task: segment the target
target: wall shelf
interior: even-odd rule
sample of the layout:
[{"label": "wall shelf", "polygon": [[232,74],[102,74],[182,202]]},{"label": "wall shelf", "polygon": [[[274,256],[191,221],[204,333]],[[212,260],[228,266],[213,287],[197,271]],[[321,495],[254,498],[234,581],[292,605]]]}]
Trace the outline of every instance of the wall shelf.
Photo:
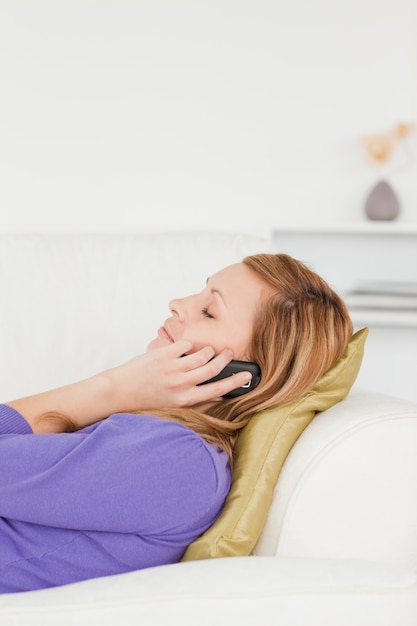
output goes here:
[{"label": "wall shelf", "polygon": [[369,220],[369,221],[334,223],[305,223],[303,224],[283,223],[274,227],[273,231],[274,235],[281,233],[329,234],[356,235],[390,235],[417,236],[417,222],[385,221]]},{"label": "wall shelf", "polygon": [[374,327],[405,328],[413,328],[417,329],[417,311],[376,310],[378,309],[361,311],[356,309],[350,309],[350,315],[356,327],[364,325]]},{"label": "wall shelf", "polygon": [[310,265],[332,284],[342,295],[356,288],[359,282],[392,281],[405,281],[417,283],[417,224],[402,224],[398,222],[361,222],[352,224],[300,225],[281,225],[273,230],[273,244],[276,251],[286,252]]},{"label": "wall shelf", "polygon": [[[344,297],[362,283],[395,282],[409,282],[417,285],[417,224],[398,221],[392,222],[362,221],[361,222],[325,224],[280,224],[273,229],[273,243],[275,251],[287,253],[303,261],[327,280],[332,287]],[[364,310],[351,306],[350,313],[356,329],[367,325],[370,329],[364,360],[358,382],[364,387],[417,401],[417,381],[415,373],[415,356],[417,352],[417,310],[391,309]]]}]

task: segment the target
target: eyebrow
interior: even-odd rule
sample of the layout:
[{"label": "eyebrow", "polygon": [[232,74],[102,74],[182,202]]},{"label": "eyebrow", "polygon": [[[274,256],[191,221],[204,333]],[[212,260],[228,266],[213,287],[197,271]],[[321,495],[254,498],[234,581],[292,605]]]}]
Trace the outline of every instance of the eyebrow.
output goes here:
[{"label": "eyebrow", "polygon": [[[211,286],[210,291],[212,294],[217,293],[222,300],[224,304],[225,302],[225,300],[223,295],[221,291],[218,289],[214,287],[212,287]],[[208,277],[206,281],[206,284],[207,286],[210,279],[210,277]]]}]

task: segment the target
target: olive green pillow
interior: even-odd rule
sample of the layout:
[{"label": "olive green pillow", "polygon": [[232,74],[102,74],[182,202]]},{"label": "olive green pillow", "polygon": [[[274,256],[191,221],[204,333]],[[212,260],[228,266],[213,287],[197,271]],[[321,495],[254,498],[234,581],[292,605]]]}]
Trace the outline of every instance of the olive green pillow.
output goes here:
[{"label": "olive green pillow", "polygon": [[271,502],[274,488],[283,464],[290,450],[299,436],[312,420],[317,412],[326,410],[347,396],[357,376],[361,365],[368,328],[363,328],[353,335],[344,354],[334,366],[324,374],[311,391],[301,398],[281,406],[263,411],[254,416],[240,434],[235,449],[235,463],[232,485],[221,514],[215,523],[201,536],[188,547],[182,560],[196,560],[217,557],[249,555],[253,549],[262,531]]}]

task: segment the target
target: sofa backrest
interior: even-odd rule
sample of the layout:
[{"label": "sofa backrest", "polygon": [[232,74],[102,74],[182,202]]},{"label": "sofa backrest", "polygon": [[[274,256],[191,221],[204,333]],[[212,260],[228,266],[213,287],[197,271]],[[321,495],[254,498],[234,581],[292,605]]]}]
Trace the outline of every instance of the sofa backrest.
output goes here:
[{"label": "sofa backrest", "polygon": [[265,239],[231,233],[191,232],[187,233],[88,234],[36,234],[0,235],[0,275],[1,295],[0,318],[0,401],[5,401],[78,380],[120,363],[142,352],[169,314],[168,303],[170,299],[190,294],[202,289],[208,276],[225,266],[241,260],[245,255],[270,249],[270,242]]}]

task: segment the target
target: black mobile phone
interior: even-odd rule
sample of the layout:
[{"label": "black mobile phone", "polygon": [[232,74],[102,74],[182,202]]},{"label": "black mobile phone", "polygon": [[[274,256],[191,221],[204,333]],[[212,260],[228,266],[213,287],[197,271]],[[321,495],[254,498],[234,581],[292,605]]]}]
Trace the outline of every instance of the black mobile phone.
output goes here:
[{"label": "black mobile phone", "polygon": [[232,360],[218,375],[200,384],[205,384],[226,378],[242,371],[249,371],[252,375],[252,379],[248,384],[233,390],[222,397],[228,398],[234,398],[252,391],[259,383],[261,378],[261,372],[260,368],[256,363],[236,360]]}]

